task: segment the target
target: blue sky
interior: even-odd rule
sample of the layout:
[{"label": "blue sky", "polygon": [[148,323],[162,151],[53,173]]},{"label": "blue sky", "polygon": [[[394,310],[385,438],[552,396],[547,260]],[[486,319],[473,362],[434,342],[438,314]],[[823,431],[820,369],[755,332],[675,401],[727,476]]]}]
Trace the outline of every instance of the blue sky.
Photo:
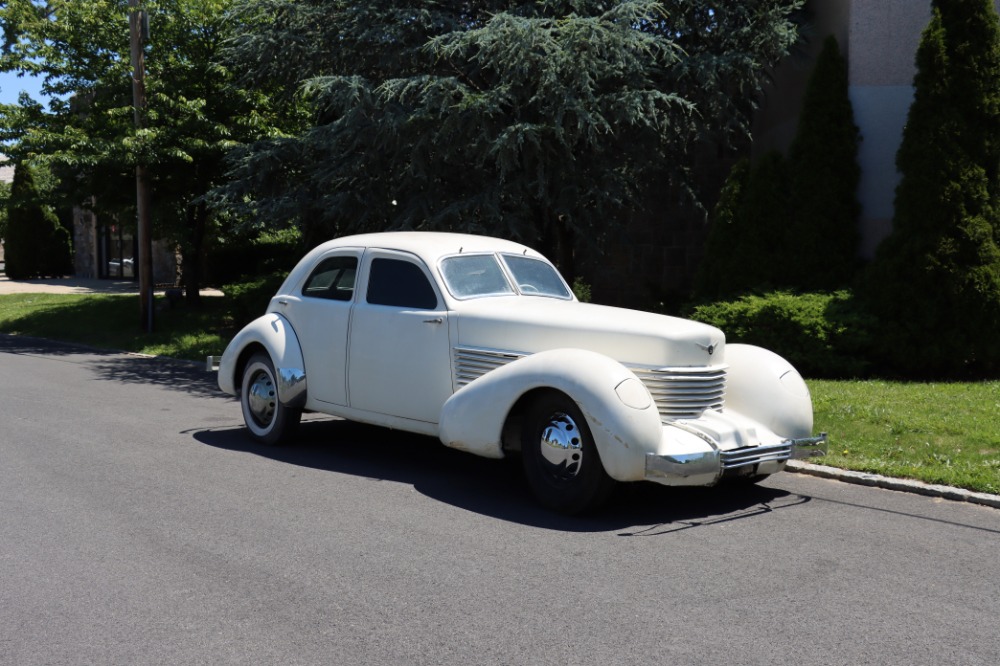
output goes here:
[{"label": "blue sky", "polygon": [[9,104],[16,103],[18,96],[22,90],[26,91],[34,98],[39,101],[41,81],[36,79],[32,79],[27,77],[18,78],[15,73],[3,72],[0,75],[0,103]]}]

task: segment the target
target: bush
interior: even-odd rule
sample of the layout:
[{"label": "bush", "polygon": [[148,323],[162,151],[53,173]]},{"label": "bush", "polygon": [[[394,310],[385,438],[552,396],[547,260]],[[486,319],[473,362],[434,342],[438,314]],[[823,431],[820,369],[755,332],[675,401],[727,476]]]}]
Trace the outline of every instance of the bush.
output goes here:
[{"label": "bush", "polygon": [[39,194],[31,168],[24,164],[20,164],[16,167],[8,204],[8,216],[5,243],[5,272],[8,277],[16,280],[37,277],[48,277],[64,275],[72,272],[72,251],[69,233],[60,223],[56,215],[39,201]]},{"label": "bush", "polygon": [[208,251],[207,259],[206,284],[221,285],[238,283],[269,272],[289,271],[303,254],[301,234],[295,229],[264,233],[254,239],[238,235],[227,236]]},{"label": "bush", "polygon": [[763,295],[748,295],[735,300],[698,306],[689,314],[691,318],[720,328],[726,333],[727,341],[757,345],[771,350],[784,357],[806,376],[827,378],[850,378],[867,375],[870,366],[867,360],[867,351],[870,347],[870,332],[872,321],[858,309],[851,292],[795,294],[779,291]]},{"label": "bush", "polygon": [[271,299],[279,289],[288,273],[282,272],[274,272],[249,281],[227,284],[221,288],[228,301],[234,326],[238,329],[264,314]]}]

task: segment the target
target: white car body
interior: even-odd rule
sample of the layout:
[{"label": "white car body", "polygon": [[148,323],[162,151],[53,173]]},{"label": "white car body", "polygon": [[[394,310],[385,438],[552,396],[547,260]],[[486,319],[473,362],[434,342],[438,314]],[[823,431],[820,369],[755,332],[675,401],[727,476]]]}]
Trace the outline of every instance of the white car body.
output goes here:
[{"label": "white car body", "polygon": [[[669,485],[712,485],[727,476],[760,478],[783,469],[788,458],[823,455],[826,436],[812,436],[812,403],[804,381],[789,363],[769,351],[745,345],[727,345],[722,331],[697,322],[644,312],[580,303],[544,257],[520,244],[480,236],[419,232],[358,235],[326,242],[308,253],[291,272],[263,315],[236,334],[220,361],[218,379],[223,391],[241,397],[250,432],[264,441],[277,442],[302,409],[434,436],[448,446],[496,459],[523,448],[525,440],[536,458],[560,469],[551,493],[573,488],[578,472],[595,457],[572,434],[580,429],[591,436],[600,464],[587,474],[622,482],[647,480]],[[555,509],[577,511],[598,502],[595,490],[566,503],[540,498]],[[547,395],[551,415],[538,417],[532,405]],[[253,359],[254,379],[244,376]],[[542,437],[524,434],[529,427]]]}]

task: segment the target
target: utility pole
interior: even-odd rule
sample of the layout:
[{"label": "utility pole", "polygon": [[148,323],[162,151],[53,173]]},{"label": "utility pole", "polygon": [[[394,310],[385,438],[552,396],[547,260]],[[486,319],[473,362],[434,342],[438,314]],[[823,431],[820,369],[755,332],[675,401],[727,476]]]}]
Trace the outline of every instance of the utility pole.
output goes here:
[{"label": "utility pole", "polygon": [[[138,259],[140,303],[140,326],[143,331],[149,333],[153,331],[154,325],[151,226],[150,198],[147,169],[141,157],[136,167]],[[140,0],[129,0],[130,14],[129,18],[131,63],[133,68],[133,93],[135,126],[138,133],[143,127],[143,112],[146,106],[145,91],[145,69],[143,44],[148,37],[148,16],[144,10],[140,8]]]}]

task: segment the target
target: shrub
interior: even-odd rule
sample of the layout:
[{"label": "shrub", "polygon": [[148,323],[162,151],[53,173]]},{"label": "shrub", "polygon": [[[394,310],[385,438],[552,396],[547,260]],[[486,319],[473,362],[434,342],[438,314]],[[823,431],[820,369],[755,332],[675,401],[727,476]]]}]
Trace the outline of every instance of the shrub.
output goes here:
[{"label": "shrub", "polygon": [[227,298],[234,325],[238,329],[264,314],[270,301],[282,284],[287,274],[283,272],[274,272],[252,280],[224,285],[221,289]]},{"label": "shrub", "polygon": [[270,272],[289,271],[303,254],[301,234],[295,229],[264,233],[255,238],[249,238],[239,235],[227,236],[209,250],[208,254],[206,283],[211,284],[228,284],[240,282]]},{"label": "shrub", "polygon": [[41,203],[31,168],[22,163],[16,166],[8,204],[8,218],[5,242],[5,273],[12,280],[63,275],[72,272],[71,243],[69,233],[60,223],[55,213]]},{"label": "shrub", "polygon": [[848,378],[866,375],[870,366],[866,359],[871,321],[857,308],[851,292],[795,294],[779,291],[763,295],[748,295],[735,300],[698,306],[688,315],[693,319],[718,327],[726,333],[727,341],[757,345],[771,350],[786,358],[805,376],[830,378]]}]

